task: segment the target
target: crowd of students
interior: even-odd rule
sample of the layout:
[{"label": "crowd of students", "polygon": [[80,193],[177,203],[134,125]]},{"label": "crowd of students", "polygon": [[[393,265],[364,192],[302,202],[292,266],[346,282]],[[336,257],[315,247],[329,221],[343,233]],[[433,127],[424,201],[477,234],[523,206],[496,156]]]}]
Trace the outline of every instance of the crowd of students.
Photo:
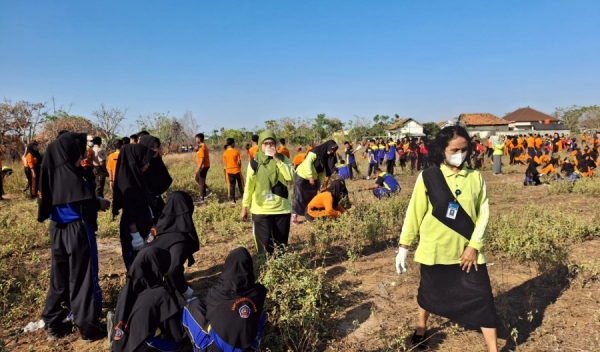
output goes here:
[{"label": "crowd of students", "polygon": [[[63,131],[47,148],[43,159],[31,154],[32,186],[38,199],[38,221],[49,221],[51,260],[50,283],[42,316],[49,340],[55,340],[72,333],[75,325],[84,343],[110,337],[113,351],[175,351],[190,343],[195,351],[242,351],[248,348],[257,348],[266,320],[263,309],[266,293],[265,287],[255,282],[252,258],[245,248],[234,249],[228,256],[220,279],[203,300],[197,298],[184,276],[185,268],[194,264],[194,255],[201,247],[192,217],[195,207],[192,196],[183,191],[174,191],[163,201],[162,195],[171,187],[172,179],[162,159],[159,139],[145,133],[116,143],[117,151],[107,156],[100,151],[101,143],[85,134]],[[112,204],[101,195],[99,171],[107,171],[113,193],[112,211],[114,216],[120,216],[120,238],[123,258],[127,272],[127,280],[119,295],[115,312],[109,312],[106,323],[101,322],[102,298],[98,275],[98,253],[95,234],[98,229],[98,212],[109,210]],[[257,173],[270,175],[269,161],[265,157]],[[38,151],[32,147],[28,155]]]},{"label": "crowd of students", "polygon": [[[173,181],[162,159],[161,141],[145,132],[117,141],[115,151],[107,156],[100,139],[85,134],[62,131],[41,156],[35,141],[27,147],[23,163],[29,184],[26,192],[38,199],[38,221],[50,220],[51,258],[50,284],[43,313],[49,341],[71,334],[75,324],[84,342],[94,341],[109,335],[114,351],[175,351],[188,342],[198,351],[241,351],[248,348],[257,348],[266,320],[263,308],[267,290],[254,279],[252,258],[245,248],[234,249],[228,256],[220,279],[203,300],[197,298],[184,276],[185,264],[192,266],[200,245],[192,215],[196,205],[191,194],[175,190],[162,200]],[[600,140],[584,135],[581,148],[574,138],[530,136],[491,137],[483,144],[458,126],[442,129],[434,142],[424,138],[380,141],[370,140],[355,149],[346,141],[342,153],[334,140],[307,149],[292,160],[284,139],[278,139],[271,130],[252,137],[253,145],[247,148],[249,161],[244,178],[241,167],[242,158],[233,139],[228,139],[223,156],[224,170],[231,202],[237,202],[236,187],[242,200],[240,218],[245,221],[252,213],[253,233],[258,253],[273,254],[277,246],[287,247],[291,223],[299,223],[299,215],[309,220],[337,218],[347,212],[342,203],[349,196],[346,181],[360,174],[356,161],[357,153],[364,147],[363,157],[368,158],[367,179],[375,178],[375,183],[367,188],[380,200],[402,190],[393,174],[396,164],[403,169],[409,164],[411,170],[426,170],[418,177],[403,227],[396,266],[399,274],[406,271],[406,252],[418,233],[422,236],[414,259],[421,263],[420,320],[412,341],[418,345],[425,340],[428,312],[481,326],[489,347],[495,338],[495,315],[483,249],[489,207],[483,179],[477,169],[483,169],[486,156],[495,167],[508,154],[511,163],[526,165],[526,184],[538,184],[540,173],[558,177],[557,166],[567,175],[592,176],[600,150]],[[120,218],[119,230],[123,261],[127,270],[127,281],[119,296],[115,313],[107,317],[107,324],[101,323],[102,299],[99,283],[96,238],[98,212],[110,210],[111,203],[103,197],[106,176],[112,191],[112,215]],[[200,204],[211,193],[206,181],[211,159],[203,135],[198,133],[195,178],[198,184]],[[475,271],[472,290],[436,290],[440,282],[449,287],[455,282],[464,282],[461,271],[468,273],[472,266]],[[442,301],[458,301],[469,300],[448,308]],[[426,247],[434,256],[423,256]],[[563,160],[560,153],[570,153]]]}]

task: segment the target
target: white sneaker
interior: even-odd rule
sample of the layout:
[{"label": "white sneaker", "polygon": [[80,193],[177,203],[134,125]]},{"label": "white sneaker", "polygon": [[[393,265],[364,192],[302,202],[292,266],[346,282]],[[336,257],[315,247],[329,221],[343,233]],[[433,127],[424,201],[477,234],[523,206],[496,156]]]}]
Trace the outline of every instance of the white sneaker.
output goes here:
[{"label": "white sneaker", "polygon": [[368,176],[367,175],[366,180],[370,180],[370,176]]}]

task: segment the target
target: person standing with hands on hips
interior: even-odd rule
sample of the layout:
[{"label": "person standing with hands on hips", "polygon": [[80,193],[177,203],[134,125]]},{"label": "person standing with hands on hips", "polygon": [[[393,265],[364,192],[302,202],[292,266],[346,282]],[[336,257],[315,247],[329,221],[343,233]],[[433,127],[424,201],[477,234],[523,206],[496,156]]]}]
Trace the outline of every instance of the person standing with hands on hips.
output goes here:
[{"label": "person standing with hands on hips", "polygon": [[260,134],[258,144],[261,148],[256,151],[247,168],[247,179],[244,191],[242,208],[240,216],[242,220],[246,220],[249,207],[252,213],[253,229],[257,250],[261,253],[267,252],[272,255],[275,245],[287,245],[290,231],[291,206],[287,184],[293,180],[294,172],[293,167],[289,159],[285,156],[276,152],[276,138],[274,133],[270,131],[265,131]]},{"label": "person standing with hands on hips", "polygon": [[489,215],[489,204],[485,184],[480,171],[468,169],[464,164],[472,152],[467,131],[459,126],[450,126],[441,130],[434,141],[429,154],[433,165],[422,172],[417,179],[400,236],[400,245],[396,261],[397,272],[401,274],[407,271],[406,259],[409,247],[419,234],[420,240],[415,255],[415,261],[420,263],[421,278],[417,298],[419,309],[419,321],[412,339],[413,345],[421,346],[425,343],[429,313],[434,313],[470,327],[480,327],[490,352],[497,352],[496,312],[483,249]]}]

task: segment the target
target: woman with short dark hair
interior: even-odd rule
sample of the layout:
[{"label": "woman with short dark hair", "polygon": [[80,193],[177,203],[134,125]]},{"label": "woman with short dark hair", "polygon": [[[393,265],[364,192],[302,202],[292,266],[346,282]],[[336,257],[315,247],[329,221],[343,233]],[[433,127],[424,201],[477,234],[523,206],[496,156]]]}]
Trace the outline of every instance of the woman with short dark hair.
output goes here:
[{"label": "woman with short dark hair", "polygon": [[400,246],[396,260],[396,268],[399,275],[407,270],[406,259],[409,247],[419,234],[420,238],[414,260],[420,263],[421,278],[417,299],[419,307],[419,322],[412,339],[413,344],[422,345],[425,341],[428,319],[430,312],[469,326],[480,327],[490,351],[497,352],[496,312],[483,249],[489,215],[489,204],[484,180],[480,172],[466,168],[465,162],[472,152],[469,135],[465,129],[459,126],[450,126],[441,130],[431,146],[429,157],[434,165],[424,171],[418,176],[408,209],[400,237]]}]

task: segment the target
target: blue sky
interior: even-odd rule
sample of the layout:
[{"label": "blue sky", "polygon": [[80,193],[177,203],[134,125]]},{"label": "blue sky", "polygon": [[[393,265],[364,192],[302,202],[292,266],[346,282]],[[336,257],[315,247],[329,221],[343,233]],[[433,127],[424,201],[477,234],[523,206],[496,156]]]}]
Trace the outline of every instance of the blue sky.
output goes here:
[{"label": "blue sky", "polygon": [[67,106],[72,103],[71,113],[90,117],[90,113],[101,104],[128,109],[128,125],[140,114],[169,111],[179,117],[186,110],[191,110],[205,132],[221,126],[230,128],[262,126],[264,121],[284,117],[314,117],[320,112],[347,121],[356,115],[370,118],[376,114],[399,114],[422,122],[446,120],[464,112],[490,112],[500,117],[520,107],[529,106],[551,114],[557,106],[600,104],[600,44],[599,1],[490,1],[414,1],[69,1],[1,1],[0,9],[0,95],[10,99],[49,102],[53,95],[58,103]]}]

